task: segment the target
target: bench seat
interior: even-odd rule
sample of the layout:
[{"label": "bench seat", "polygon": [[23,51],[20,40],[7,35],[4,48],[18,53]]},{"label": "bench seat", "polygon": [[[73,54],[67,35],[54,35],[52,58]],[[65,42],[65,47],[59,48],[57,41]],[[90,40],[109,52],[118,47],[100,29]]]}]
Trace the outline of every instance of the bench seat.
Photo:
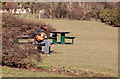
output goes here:
[{"label": "bench seat", "polygon": [[19,44],[33,44],[35,42],[16,42]]},{"label": "bench seat", "polygon": [[64,38],[71,39],[72,39],[72,45],[74,42],[75,37],[64,36],[66,37]]},{"label": "bench seat", "polygon": [[75,37],[71,37],[65,36],[65,38],[72,39],[76,38]]},{"label": "bench seat", "polygon": [[32,38],[34,37],[28,36],[16,36],[17,39],[27,39]]},{"label": "bench seat", "polygon": [[[17,39],[28,39],[33,38],[35,37],[29,36],[16,36]],[[58,37],[56,37],[49,37],[46,39],[54,39]]]}]

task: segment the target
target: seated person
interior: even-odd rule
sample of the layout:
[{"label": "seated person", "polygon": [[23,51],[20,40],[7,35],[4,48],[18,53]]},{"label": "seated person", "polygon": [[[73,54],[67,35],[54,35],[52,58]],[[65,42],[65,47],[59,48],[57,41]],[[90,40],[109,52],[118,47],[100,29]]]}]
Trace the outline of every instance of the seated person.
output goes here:
[{"label": "seated person", "polygon": [[51,42],[49,40],[45,39],[45,32],[47,29],[46,25],[42,25],[41,28],[38,29],[34,31],[34,35],[35,33],[34,38],[34,39],[36,43],[36,44],[40,45],[38,44],[45,44],[45,48],[41,51],[43,52],[41,53],[50,54],[50,50]]}]

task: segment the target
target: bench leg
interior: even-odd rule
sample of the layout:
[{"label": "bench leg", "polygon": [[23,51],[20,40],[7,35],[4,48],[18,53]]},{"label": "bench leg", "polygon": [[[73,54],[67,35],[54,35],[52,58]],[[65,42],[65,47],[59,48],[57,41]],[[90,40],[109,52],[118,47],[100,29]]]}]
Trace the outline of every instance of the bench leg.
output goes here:
[{"label": "bench leg", "polygon": [[39,53],[42,49],[42,46],[38,45],[40,46],[37,46],[37,49]]},{"label": "bench leg", "polygon": [[14,40],[13,39],[13,44],[18,44],[18,39]]},{"label": "bench leg", "polygon": [[[53,38],[55,39],[52,39],[52,43],[55,44],[53,43],[57,43],[57,38]],[[55,33],[54,37],[57,37],[57,33]]]},{"label": "bench leg", "polygon": [[72,45],[74,43],[74,39],[72,39]]},{"label": "bench leg", "polygon": [[63,34],[65,33],[61,34],[61,44],[65,44],[65,34]]},{"label": "bench leg", "polygon": [[49,48],[49,53],[51,53],[51,45]]}]

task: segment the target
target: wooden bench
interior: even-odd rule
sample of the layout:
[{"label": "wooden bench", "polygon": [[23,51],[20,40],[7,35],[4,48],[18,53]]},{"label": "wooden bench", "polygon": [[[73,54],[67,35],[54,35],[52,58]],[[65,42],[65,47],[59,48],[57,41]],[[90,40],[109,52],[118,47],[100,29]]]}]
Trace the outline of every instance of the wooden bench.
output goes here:
[{"label": "wooden bench", "polygon": [[58,31],[51,31],[49,32],[55,34],[52,36],[57,37],[58,35],[56,34],[60,34],[61,40],[60,42],[57,42],[57,38],[53,39],[52,38],[52,43],[59,44],[71,44],[71,43],[67,43],[65,42],[65,38],[68,39],[72,39],[72,43],[73,45],[75,37],[69,37],[64,35],[71,33],[70,32],[66,32]]},{"label": "wooden bench", "polygon": [[[59,44],[65,44],[65,34],[67,34],[71,32],[67,32],[57,31],[53,31],[49,32],[55,34],[52,36],[57,37],[57,34],[60,34],[61,36],[61,40]],[[57,43],[57,38],[55,39],[53,39],[52,43],[56,43],[57,45],[58,41]]]},{"label": "wooden bench", "polygon": [[[17,44],[35,44],[35,42],[27,42],[29,41],[25,42],[18,42],[18,39],[34,39],[34,37],[26,36],[16,36],[16,40],[13,41],[17,43],[15,44],[19,43]],[[48,37],[50,38],[46,38],[49,39],[55,39],[57,37]],[[53,43],[52,42],[52,44],[53,44]],[[41,45],[42,45],[42,44],[41,43]]]},{"label": "wooden bench", "polygon": [[[28,41],[22,42],[18,40],[21,39],[34,39],[34,37],[30,36],[16,36],[16,40],[13,41],[13,44],[31,44],[36,45],[38,49],[42,50],[42,46],[45,46],[45,44],[38,44],[34,41]],[[49,39],[55,39],[57,37],[48,37],[50,38],[46,38]],[[55,43],[51,43],[51,45],[53,44]],[[26,47],[25,48],[26,50]]]},{"label": "wooden bench", "polygon": [[75,37],[71,37],[65,36],[66,39],[72,39],[72,45],[74,42]]}]

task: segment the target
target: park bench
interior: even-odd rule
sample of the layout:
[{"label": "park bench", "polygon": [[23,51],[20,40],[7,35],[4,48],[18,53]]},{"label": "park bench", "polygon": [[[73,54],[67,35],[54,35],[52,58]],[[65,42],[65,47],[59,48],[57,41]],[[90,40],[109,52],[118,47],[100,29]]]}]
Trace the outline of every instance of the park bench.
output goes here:
[{"label": "park bench", "polygon": [[[52,41],[51,46],[53,44],[73,44],[74,42],[75,37],[65,36],[65,34],[71,33],[69,32],[64,32],[56,31],[52,31],[49,33],[54,33],[52,37],[46,38],[48,39],[52,39]],[[27,36],[16,36],[16,40],[13,41],[13,44],[32,44],[37,46],[37,48],[41,48],[42,51],[42,46],[45,46],[45,44],[39,44],[41,43],[38,44],[34,41],[26,41],[22,42],[18,40],[21,39],[33,39],[35,38],[31,35]],[[61,39],[60,43],[57,42],[57,35],[58,33],[61,34]],[[72,39],[72,43],[66,43],[65,40],[66,39]],[[26,50],[26,47],[25,48]]]},{"label": "park bench", "polygon": [[[69,33],[71,32],[66,32],[56,31],[52,31],[50,32],[55,34],[54,35],[53,37],[56,37],[56,38],[54,38],[52,39],[52,43],[57,44],[58,44],[57,40],[57,35],[58,34],[62,35],[61,36],[61,42],[59,44],[74,44],[74,41],[75,37],[69,37],[64,35]],[[70,39],[72,39],[72,43],[67,43],[65,42],[65,38]]]},{"label": "park bench", "polygon": [[[65,34],[71,33],[69,32],[64,32],[56,31],[52,31],[49,33],[53,33],[55,34],[51,37],[47,38],[48,39],[52,39],[52,44],[70,44],[74,44],[74,41],[75,37],[65,36]],[[14,40],[14,43],[21,44],[35,44],[35,42],[18,42],[18,39],[31,39],[32,38],[33,39],[35,37],[31,36],[16,36],[16,40]],[[61,34],[61,39],[60,43],[57,42],[57,34]],[[72,43],[66,43],[65,40],[66,39],[72,39]],[[41,44],[41,46],[45,46],[43,45]]]},{"label": "park bench", "polygon": [[[17,40],[22,39],[34,39],[34,37],[32,36],[16,36],[16,40],[14,40],[14,43],[21,44],[32,44],[39,45],[34,42],[36,41],[30,42],[32,41],[28,42],[30,41],[24,42],[20,42]],[[56,37],[48,37],[50,38],[46,38],[49,39],[56,39]],[[44,44],[39,44],[42,46],[44,46]],[[53,44],[52,42],[51,44]]]},{"label": "park bench", "polygon": [[[45,46],[45,44],[38,44],[34,41],[28,41],[22,42],[18,40],[21,39],[34,39],[34,37],[32,36],[16,36],[16,40],[13,41],[13,44],[32,44],[38,46],[36,47],[42,50],[42,46]],[[47,39],[55,39],[57,37],[50,37]],[[51,45],[53,44],[52,42]],[[26,46],[25,49],[27,48]]]},{"label": "park bench", "polygon": [[71,37],[65,36],[65,38],[70,39],[72,39],[72,45],[74,42],[75,37]]}]

